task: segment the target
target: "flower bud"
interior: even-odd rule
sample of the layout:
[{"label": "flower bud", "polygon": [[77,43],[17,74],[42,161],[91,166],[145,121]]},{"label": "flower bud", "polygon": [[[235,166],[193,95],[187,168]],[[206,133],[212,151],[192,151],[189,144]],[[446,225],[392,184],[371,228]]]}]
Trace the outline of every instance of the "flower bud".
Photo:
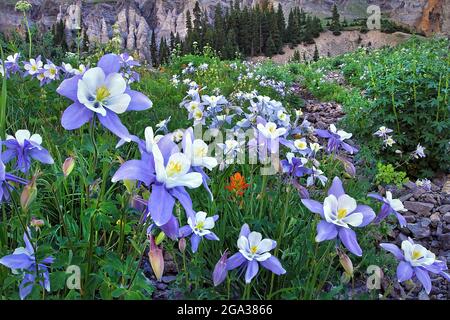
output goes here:
[{"label": "flower bud", "polygon": [[181,238],[178,243],[178,246],[181,253],[184,253],[186,249],[186,240],[185,238]]},{"label": "flower bud", "polygon": [[344,269],[346,274],[350,277],[352,277],[354,272],[354,270],[352,262],[348,256],[340,249],[338,247],[337,252],[339,256],[339,260]]},{"label": "flower bud", "polygon": [[214,269],[213,274],[213,280],[214,286],[218,286],[219,285],[226,279],[227,273],[227,259],[228,253],[229,252],[225,251],[222,256],[217,263]]},{"label": "flower bud", "polygon": [[36,199],[37,194],[37,190],[36,181],[37,175],[35,175],[31,180],[24,188],[21,195],[20,200],[21,206],[24,211],[27,211],[32,202]]},{"label": "flower bud", "polygon": [[150,236],[150,241],[149,260],[153,271],[157,280],[160,281],[163,275],[164,269],[164,262],[163,253],[162,249],[157,246],[155,242],[155,238],[151,235]]},{"label": "flower bud", "polygon": [[69,157],[64,161],[62,168],[65,179],[66,178],[70,175],[74,168],[75,164],[75,158],[71,157]]}]

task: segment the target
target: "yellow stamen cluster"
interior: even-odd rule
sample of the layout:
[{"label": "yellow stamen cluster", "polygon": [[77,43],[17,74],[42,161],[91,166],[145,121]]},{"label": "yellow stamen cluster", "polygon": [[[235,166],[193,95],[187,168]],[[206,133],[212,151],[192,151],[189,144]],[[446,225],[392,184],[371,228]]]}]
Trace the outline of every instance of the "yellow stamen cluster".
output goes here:
[{"label": "yellow stamen cluster", "polygon": [[182,166],[180,162],[174,161],[170,161],[167,166],[167,172],[168,176],[172,176],[181,172],[182,168]]},{"label": "yellow stamen cluster", "polygon": [[337,217],[338,219],[342,219],[346,217],[348,212],[347,213],[347,209],[343,208],[339,209],[338,208]]},{"label": "yellow stamen cluster", "polygon": [[106,87],[107,86],[102,86],[98,88],[97,87],[96,94],[96,100],[98,101],[102,101],[106,98],[110,96],[110,92],[109,91]]}]

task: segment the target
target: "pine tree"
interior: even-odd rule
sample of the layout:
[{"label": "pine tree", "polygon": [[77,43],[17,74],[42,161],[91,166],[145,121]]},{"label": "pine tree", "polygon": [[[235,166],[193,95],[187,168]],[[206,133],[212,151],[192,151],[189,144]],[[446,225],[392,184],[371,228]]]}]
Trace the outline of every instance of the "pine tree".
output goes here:
[{"label": "pine tree", "polygon": [[266,56],[271,57],[277,52],[277,48],[276,48],[274,40],[273,41],[272,36],[269,36],[266,42],[265,47],[265,52],[264,52]]},{"label": "pine tree", "polygon": [[283,43],[284,43],[288,42],[286,38],[287,38],[286,29],[286,22],[283,9],[281,3],[279,3],[277,11],[277,24],[280,35]]},{"label": "pine tree", "polygon": [[341,34],[342,28],[340,21],[340,15],[337,8],[336,3],[333,7],[332,12],[332,19],[330,29],[332,31],[335,36],[339,36]]},{"label": "pine tree", "polygon": [[152,33],[151,37],[150,50],[152,63],[153,67],[157,67],[159,59],[158,58],[158,53],[157,49],[156,38],[155,30],[153,30]]},{"label": "pine tree", "polygon": [[314,61],[318,61],[320,57],[318,47],[317,49],[317,45],[315,45],[315,48],[313,58]]},{"label": "pine tree", "polygon": [[292,58],[291,59],[292,62],[301,62],[301,56],[299,51],[297,50],[295,50]]},{"label": "pine tree", "polygon": [[165,38],[161,37],[160,41],[159,50],[159,65],[161,65],[166,64],[169,60],[169,49]]}]

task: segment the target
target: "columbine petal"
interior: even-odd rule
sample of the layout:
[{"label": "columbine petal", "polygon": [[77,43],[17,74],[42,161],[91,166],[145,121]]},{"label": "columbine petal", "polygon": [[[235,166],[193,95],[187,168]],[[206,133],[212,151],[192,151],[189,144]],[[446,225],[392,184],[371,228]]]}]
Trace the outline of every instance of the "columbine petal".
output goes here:
[{"label": "columbine petal", "polygon": [[81,78],[81,76],[75,76],[71,78],[64,80],[57,89],[56,92],[61,95],[75,102],[77,99],[78,82]]},{"label": "columbine petal", "polygon": [[257,261],[249,261],[247,264],[247,269],[245,275],[245,281],[247,284],[251,282],[251,281],[257,274],[259,269],[259,265]]},{"label": "columbine petal", "polygon": [[340,228],[339,233],[339,237],[344,245],[349,251],[358,256],[362,256],[362,250],[359,245],[357,241],[356,233],[352,230],[347,228]]},{"label": "columbine petal", "polygon": [[272,256],[271,257],[264,261],[262,261],[260,262],[261,266],[262,266],[277,275],[285,274],[287,272],[286,271],[282,266],[280,262],[276,257]]},{"label": "columbine petal", "polygon": [[239,236],[240,237],[244,236],[243,237],[247,238],[250,233],[250,229],[248,224],[244,224],[241,228]]},{"label": "columbine petal", "polygon": [[329,190],[328,191],[328,195],[333,195],[337,198],[345,194],[344,187],[343,189],[342,181],[337,177],[335,177]]},{"label": "columbine petal", "polygon": [[423,269],[420,267],[415,267],[414,270],[414,272],[419,281],[421,282],[427,294],[428,294],[431,292],[432,286],[430,277],[427,271]]},{"label": "columbine petal", "polygon": [[397,267],[397,278],[399,282],[403,282],[408,280],[412,278],[414,271],[413,273],[413,269],[410,264],[404,261],[400,261],[399,265]]},{"label": "columbine petal", "polygon": [[99,67],[103,70],[106,75],[110,74],[111,73],[118,73],[120,70],[120,59],[118,55],[114,54],[105,54],[99,61],[97,65]]},{"label": "columbine petal", "polygon": [[396,244],[385,243],[381,243],[380,246],[384,249],[391,253],[399,260],[403,260],[404,258],[402,250],[395,245]]},{"label": "columbine petal", "polygon": [[141,93],[133,90],[126,90],[125,93],[129,95],[131,98],[127,111],[139,111],[146,110],[151,108],[153,104],[151,100],[148,97]]},{"label": "columbine petal", "polygon": [[241,265],[247,261],[245,257],[239,252],[228,258],[227,263],[227,270],[232,270],[241,266]]},{"label": "columbine petal", "polygon": [[201,237],[197,235],[194,233],[193,235],[192,233],[191,240],[192,252],[195,253],[198,249],[199,244],[201,240]]},{"label": "columbine petal", "polygon": [[4,256],[4,257],[0,259],[0,264],[1,264],[11,269],[28,269],[34,263],[34,259],[33,259],[28,255],[23,253],[21,254],[15,254]]},{"label": "columbine petal", "polygon": [[131,140],[131,136],[127,128],[121,123],[120,119],[117,114],[111,111],[107,111],[105,116],[100,115],[98,116],[100,123],[114,134],[120,138],[125,140],[126,142],[130,142]]},{"label": "columbine petal", "polygon": [[329,223],[325,221],[320,221],[317,226],[317,234],[315,240],[317,242],[321,242],[327,240],[335,239],[338,234],[338,231],[335,225],[331,223]]},{"label": "columbine petal", "polygon": [[122,164],[112,178],[112,182],[114,183],[121,180],[136,180],[142,182],[148,186],[150,183],[152,176],[151,172],[152,168],[146,163],[141,160],[131,160]]},{"label": "columbine petal", "polygon": [[157,184],[152,185],[152,191],[149,202],[149,209],[151,216],[154,221],[156,225],[161,226],[165,224],[169,221],[172,216],[172,213],[175,202],[175,200],[167,191],[163,185]]},{"label": "columbine petal", "polygon": [[312,212],[321,215],[321,217],[325,217],[324,216],[323,204],[317,201],[309,199],[301,199],[301,201],[306,208]]},{"label": "columbine petal", "polygon": [[68,107],[64,112],[62,116],[61,123],[63,127],[67,130],[72,130],[80,128],[81,126],[90,121],[93,115],[93,112],[77,102]]}]

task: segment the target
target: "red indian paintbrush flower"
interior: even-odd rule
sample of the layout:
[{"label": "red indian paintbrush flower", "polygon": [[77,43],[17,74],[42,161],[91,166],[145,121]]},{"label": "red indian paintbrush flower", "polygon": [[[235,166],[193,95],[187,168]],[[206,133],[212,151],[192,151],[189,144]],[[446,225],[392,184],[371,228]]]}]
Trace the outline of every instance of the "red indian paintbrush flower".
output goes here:
[{"label": "red indian paintbrush flower", "polygon": [[249,186],[250,185],[246,183],[245,178],[245,177],[241,175],[242,174],[238,172],[236,173],[230,177],[230,184],[224,187],[228,190],[233,193],[237,196],[243,196],[244,192]]}]

